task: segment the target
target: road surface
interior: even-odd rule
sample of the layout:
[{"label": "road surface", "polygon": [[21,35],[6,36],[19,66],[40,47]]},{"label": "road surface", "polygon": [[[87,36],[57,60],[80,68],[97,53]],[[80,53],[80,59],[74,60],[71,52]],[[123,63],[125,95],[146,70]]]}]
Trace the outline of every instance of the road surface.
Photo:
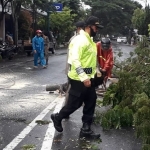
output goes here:
[{"label": "road surface", "polygon": [[[0,150],[27,150],[31,149],[40,150],[69,150],[73,149],[78,150],[86,150],[90,149],[101,150],[141,150],[141,144],[139,139],[135,139],[134,134],[134,130],[130,128],[128,129],[103,131],[99,125],[93,125],[94,132],[100,132],[102,142],[89,140],[80,137],[79,135],[80,129],[82,125],[81,120],[82,108],[81,108],[71,115],[70,119],[63,121],[64,132],[61,134],[55,131],[52,123],[50,119],[50,114],[54,112],[58,112],[61,108],[63,104],[64,97],[60,97],[57,93],[51,94],[45,91],[45,87],[48,83],[52,85],[66,82],[65,67],[66,55],[54,55],[50,56],[48,69],[42,69],[39,65],[39,69],[33,69],[33,61],[32,57],[27,57],[15,59],[10,62],[0,63],[0,131]],[[134,47],[129,46],[125,45],[118,45],[114,47],[114,51],[117,58],[122,60],[126,59],[129,55],[129,53],[133,51]],[[117,54],[120,48],[123,53],[123,57],[118,58]],[[63,52],[57,54],[65,54],[67,50],[63,50]]]}]

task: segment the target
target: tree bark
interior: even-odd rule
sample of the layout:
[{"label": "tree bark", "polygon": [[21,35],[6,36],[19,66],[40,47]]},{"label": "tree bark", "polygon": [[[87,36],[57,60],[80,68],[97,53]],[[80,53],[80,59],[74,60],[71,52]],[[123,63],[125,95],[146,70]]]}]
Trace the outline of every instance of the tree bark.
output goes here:
[{"label": "tree bark", "polygon": [[63,84],[49,85],[46,86],[46,91],[54,91],[59,90],[60,92],[61,93],[66,92],[68,88],[68,83],[67,82]]},{"label": "tree bark", "polygon": [[19,1],[15,2],[17,1],[13,1],[11,2],[12,14],[13,23],[14,33],[14,43],[17,47],[18,45],[18,19],[21,8],[21,6],[22,0]]},{"label": "tree bark", "polygon": [[14,22],[14,43],[17,47],[18,45],[18,18],[15,17]]}]

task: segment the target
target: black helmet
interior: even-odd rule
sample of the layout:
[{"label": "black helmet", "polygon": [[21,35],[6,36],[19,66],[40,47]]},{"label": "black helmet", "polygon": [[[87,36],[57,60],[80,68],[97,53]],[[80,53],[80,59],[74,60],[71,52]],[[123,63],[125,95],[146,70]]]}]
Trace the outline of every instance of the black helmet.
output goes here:
[{"label": "black helmet", "polygon": [[79,28],[84,28],[85,26],[85,22],[83,21],[79,21],[75,23],[76,28],[81,27]]},{"label": "black helmet", "polygon": [[101,41],[101,45],[103,50],[108,50],[110,48],[111,42],[109,38],[102,38]]}]

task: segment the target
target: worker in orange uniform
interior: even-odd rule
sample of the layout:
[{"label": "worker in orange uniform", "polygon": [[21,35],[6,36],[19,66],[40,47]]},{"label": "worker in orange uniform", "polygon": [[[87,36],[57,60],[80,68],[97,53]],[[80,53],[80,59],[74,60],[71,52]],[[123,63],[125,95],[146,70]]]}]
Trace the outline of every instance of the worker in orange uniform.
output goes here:
[{"label": "worker in orange uniform", "polygon": [[101,69],[99,70],[105,74],[104,85],[106,89],[106,83],[108,78],[112,76],[111,75],[114,61],[113,63],[113,53],[111,45],[111,42],[109,38],[102,38],[100,42],[97,43],[97,54],[98,64],[100,68]]}]

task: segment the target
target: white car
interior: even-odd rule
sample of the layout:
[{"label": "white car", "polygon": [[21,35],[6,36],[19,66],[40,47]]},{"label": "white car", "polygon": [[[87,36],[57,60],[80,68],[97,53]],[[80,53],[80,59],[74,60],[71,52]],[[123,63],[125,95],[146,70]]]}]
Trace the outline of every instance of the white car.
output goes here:
[{"label": "white car", "polygon": [[127,38],[125,37],[118,37],[117,40],[118,43],[127,43]]}]

